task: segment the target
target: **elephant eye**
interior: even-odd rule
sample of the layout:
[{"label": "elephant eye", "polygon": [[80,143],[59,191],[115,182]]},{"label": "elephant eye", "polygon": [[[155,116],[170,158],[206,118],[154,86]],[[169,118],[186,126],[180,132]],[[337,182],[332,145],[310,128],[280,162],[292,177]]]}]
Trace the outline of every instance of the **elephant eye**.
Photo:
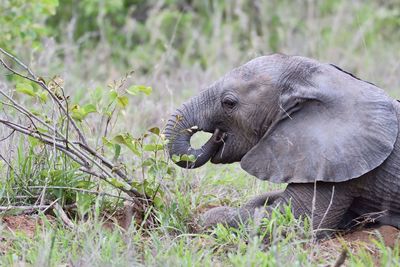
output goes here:
[{"label": "elephant eye", "polygon": [[222,102],[223,106],[229,109],[233,109],[236,106],[237,102],[237,101],[231,98],[224,98]]}]

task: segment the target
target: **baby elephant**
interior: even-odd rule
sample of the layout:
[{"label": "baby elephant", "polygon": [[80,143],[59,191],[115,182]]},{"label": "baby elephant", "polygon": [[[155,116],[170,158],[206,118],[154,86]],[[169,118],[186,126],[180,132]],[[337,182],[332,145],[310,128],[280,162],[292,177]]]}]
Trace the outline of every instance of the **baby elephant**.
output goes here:
[{"label": "baby elephant", "polygon": [[[400,103],[392,99],[381,89],[333,65],[302,57],[275,54],[257,58],[233,70],[212,84],[199,95],[184,104],[172,115],[167,124],[165,133],[169,141],[169,155],[194,155],[195,161],[177,161],[178,166],[197,169],[209,160],[213,163],[226,163],[239,162],[244,170],[262,180],[288,184],[284,191],[260,196],[238,209],[221,207],[209,211],[203,216],[206,227],[221,223],[237,226],[239,222],[245,222],[261,210],[263,216],[268,217],[272,209],[282,209],[289,201],[295,217],[311,216],[314,229],[336,229],[351,222],[356,217],[378,214],[377,222],[400,228],[400,146],[399,135]],[[199,149],[193,149],[190,144],[190,138],[197,130],[213,133],[212,137]]]}]

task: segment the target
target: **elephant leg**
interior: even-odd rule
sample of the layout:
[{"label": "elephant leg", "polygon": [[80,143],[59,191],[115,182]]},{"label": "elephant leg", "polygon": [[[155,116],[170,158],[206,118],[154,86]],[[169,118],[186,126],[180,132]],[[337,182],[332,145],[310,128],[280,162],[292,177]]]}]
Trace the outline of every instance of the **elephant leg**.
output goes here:
[{"label": "elephant leg", "polygon": [[346,215],[353,201],[357,194],[356,188],[351,181],[339,183],[328,183],[324,182],[297,184],[289,184],[284,191],[270,192],[256,197],[252,199],[240,208],[225,207],[220,207],[214,208],[206,212],[202,217],[202,223],[204,227],[208,228],[220,223],[233,227],[237,227],[241,223],[245,223],[252,219],[268,218],[273,209],[277,209],[284,213],[284,207],[290,203],[293,214],[297,218],[309,217],[312,221],[313,230],[318,238],[328,235],[338,229]]},{"label": "elephant leg", "polygon": [[246,223],[249,219],[254,217],[254,214],[257,209],[261,209],[267,205],[271,205],[283,194],[284,190],[276,190],[259,195],[251,199],[247,202],[240,208],[236,208],[225,206],[218,207],[210,209],[202,215],[200,220],[201,224],[204,228],[209,228],[215,226],[220,223],[226,225],[233,227],[237,227],[241,223]]},{"label": "elephant leg", "polygon": [[293,214],[297,218],[306,216],[310,218],[312,223],[313,229],[317,237],[322,237],[338,229],[343,222],[354,199],[357,195],[357,188],[352,181],[336,183],[319,182],[315,183],[293,184],[289,184],[281,197],[283,201],[280,202],[287,203],[290,201]]}]

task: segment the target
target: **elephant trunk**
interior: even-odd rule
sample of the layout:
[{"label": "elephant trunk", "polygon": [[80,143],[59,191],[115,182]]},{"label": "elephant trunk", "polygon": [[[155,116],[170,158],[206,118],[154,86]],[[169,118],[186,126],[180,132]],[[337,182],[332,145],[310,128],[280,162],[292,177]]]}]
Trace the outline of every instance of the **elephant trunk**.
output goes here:
[{"label": "elephant trunk", "polygon": [[[218,129],[212,129],[204,116],[206,111],[207,105],[205,102],[200,100],[201,97],[197,97],[188,103],[184,104],[181,108],[177,109],[175,113],[169,119],[165,129],[165,134],[168,140],[169,140],[168,147],[169,154],[172,159],[174,154],[181,159],[175,162],[178,166],[185,168],[196,168],[205,164],[209,159],[213,157],[223,142],[225,135]],[[193,134],[198,131],[214,132],[212,136],[201,148],[197,149],[192,148],[190,141]],[[189,158],[182,158],[182,155],[192,156],[193,160],[189,160]],[[199,103],[203,103],[200,106]],[[198,110],[202,108],[204,110]]]}]

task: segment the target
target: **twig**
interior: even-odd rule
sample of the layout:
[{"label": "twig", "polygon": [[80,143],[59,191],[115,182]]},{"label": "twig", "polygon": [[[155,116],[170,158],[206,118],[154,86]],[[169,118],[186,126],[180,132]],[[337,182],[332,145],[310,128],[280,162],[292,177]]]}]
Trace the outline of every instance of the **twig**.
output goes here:
[{"label": "twig", "polygon": [[328,206],[318,226],[315,230],[318,231],[318,230],[321,226],[330,209],[333,202],[334,195],[335,191],[335,187],[333,184],[332,189],[331,198]]},{"label": "twig", "polygon": [[[0,52],[10,58],[27,72],[28,76],[16,70],[11,67],[0,57],[0,64],[13,74],[35,83],[45,90],[50,96],[53,103],[53,107],[58,107],[60,115],[66,118],[67,126],[66,135],[62,134],[55,125],[51,125],[46,121],[35,115],[26,108],[18,103],[10,96],[0,89],[0,94],[11,102],[1,102],[4,104],[12,107],[25,116],[30,120],[32,126],[26,126],[13,122],[8,119],[0,118],[0,122],[14,131],[33,137],[54,148],[54,153],[58,150],[76,162],[82,167],[79,170],[103,180],[120,190],[126,193],[135,200],[144,200],[148,201],[149,197],[145,193],[141,193],[130,185],[131,180],[126,173],[117,167],[109,160],[96,151],[96,149],[90,147],[81,129],[69,113],[68,100],[64,92],[64,88],[55,81],[53,81],[58,88],[62,93],[61,100],[57,95],[41,78],[37,77],[29,67],[23,63],[16,57],[0,48]],[[69,122],[76,133],[78,141],[74,140],[70,140],[69,131]],[[35,122],[37,122],[45,127],[48,132],[41,131],[36,127]],[[115,177],[122,179],[115,183],[112,179]]]},{"label": "twig", "polygon": [[75,226],[73,222],[69,219],[67,215],[62,208],[58,203],[55,203],[54,208],[54,209],[56,213],[65,225],[69,228],[73,229]]},{"label": "twig", "polygon": [[[96,161],[87,156],[87,158],[80,155],[74,151],[72,151],[65,146],[65,144],[55,142],[51,139],[45,136],[41,136],[37,133],[30,130],[19,124],[10,122],[6,120],[0,119],[0,122],[17,131],[36,138],[49,145],[55,145],[56,147],[82,166],[80,170],[84,172],[95,176],[107,182],[116,188],[116,185],[110,181],[107,177],[113,177],[110,171],[108,171],[104,168]],[[129,190],[121,187],[117,188],[121,190],[126,193],[130,196],[137,197],[143,199],[148,199],[148,197],[142,194],[135,189],[129,186]],[[91,160],[97,167],[107,174],[107,176],[98,173],[92,170],[87,161],[87,159]]]},{"label": "twig", "polygon": [[[123,197],[124,196],[120,196],[105,192],[100,192],[87,189],[73,187],[63,186],[48,186],[45,188],[50,189],[65,189],[82,192],[84,193],[93,194],[101,196],[106,196],[121,199],[130,202],[132,202],[132,199]],[[41,189],[45,186],[29,186],[26,188],[33,189]]]},{"label": "twig", "polygon": [[[81,140],[86,144],[87,144],[86,138],[70,115],[56,95],[51,91],[43,81],[37,79],[35,75],[32,76],[35,78],[31,78],[16,71],[10,67],[0,58],[0,63],[8,70],[14,74],[23,78],[31,81],[37,84],[50,94],[50,95],[55,102],[56,102],[58,106],[63,112],[67,117],[76,131]],[[1,49],[0,52],[1,52],[5,51]],[[16,63],[20,64],[18,61]],[[25,66],[24,64],[25,68],[28,68]]]},{"label": "twig", "polygon": [[314,218],[316,206],[316,193],[317,181],[314,182],[313,195],[312,201],[311,216],[311,226],[313,230],[312,232],[314,235]]},{"label": "twig", "polygon": [[1,142],[9,138],[15,131],[16,130],[12,130],[7,136],[1,139],[0,138],[0,142]]},{"label": "twig", "polygon": [[339,267],[343,265],[347,257],[347,249],[344,248],[336,261],[333,266],[334,267]]},{"label": "twig", "polygon": [[36,79],[36,77],[28,67],[24,64],[17,58],[11,54],[5,51],[4,49],[0,48],[0,52],[6,55],[11,58],[26,70],[32,77],[32,78]]},{"label": "twig", "polygon": [[42,210],[47,208],[51,206],[49,205],[41,205],[23,206],[18,206],[10,205],[8,206],[0,206],[0,211],[3,212],[15,209],[25,211],[31,212],[37,210]]},{"label": "twig", "polygon": [[[88,152],[92,155],[99,159],[104,164],[124,180],[129,183],[128,178],[125,173],[124,173],[119,169],[114,167],[112,163],[108,160],[102,156],[89,146],[87,144],[80,142],[69,142],[67,137],[64,136],[60,133],[53,127],[48,124],[44,121],[30,112],[22,106],[15,102],[11,97],[4,93],[0,91],[0,93],[13,103],[13,107],[28,117],[31,121],[34,124],[30,117],[34,118],[47,128],[51,130],[62,138],[56,138],[52,136],[46,135],[47,138],[46,143],[50,145],[56,145],[49,139],[54,139],[58,141],[64,141],[66,145],[65,144],[65,149],[68,150],[70,144],[75,149],[78,151],[80,150],[72,144],[77,144]],[[85,160],[77,155],[80,159],[79,163],[81,164]],[[6,120],[2,120],[8,123],[12,123]],[[17,125],[21,128],[24,126]],[[30,129],[25,128],[26,131]],[[93,161],[94,165],[97,163]],[[111,175],[108,173],[109,176],[113,176]],[[43,134],[38,131],[38,133]],[[60,149],[60,146],[57,147]],[[8,103],[3,103],[6,104]],[[16,125],[18,124],[13,124]]]}]

